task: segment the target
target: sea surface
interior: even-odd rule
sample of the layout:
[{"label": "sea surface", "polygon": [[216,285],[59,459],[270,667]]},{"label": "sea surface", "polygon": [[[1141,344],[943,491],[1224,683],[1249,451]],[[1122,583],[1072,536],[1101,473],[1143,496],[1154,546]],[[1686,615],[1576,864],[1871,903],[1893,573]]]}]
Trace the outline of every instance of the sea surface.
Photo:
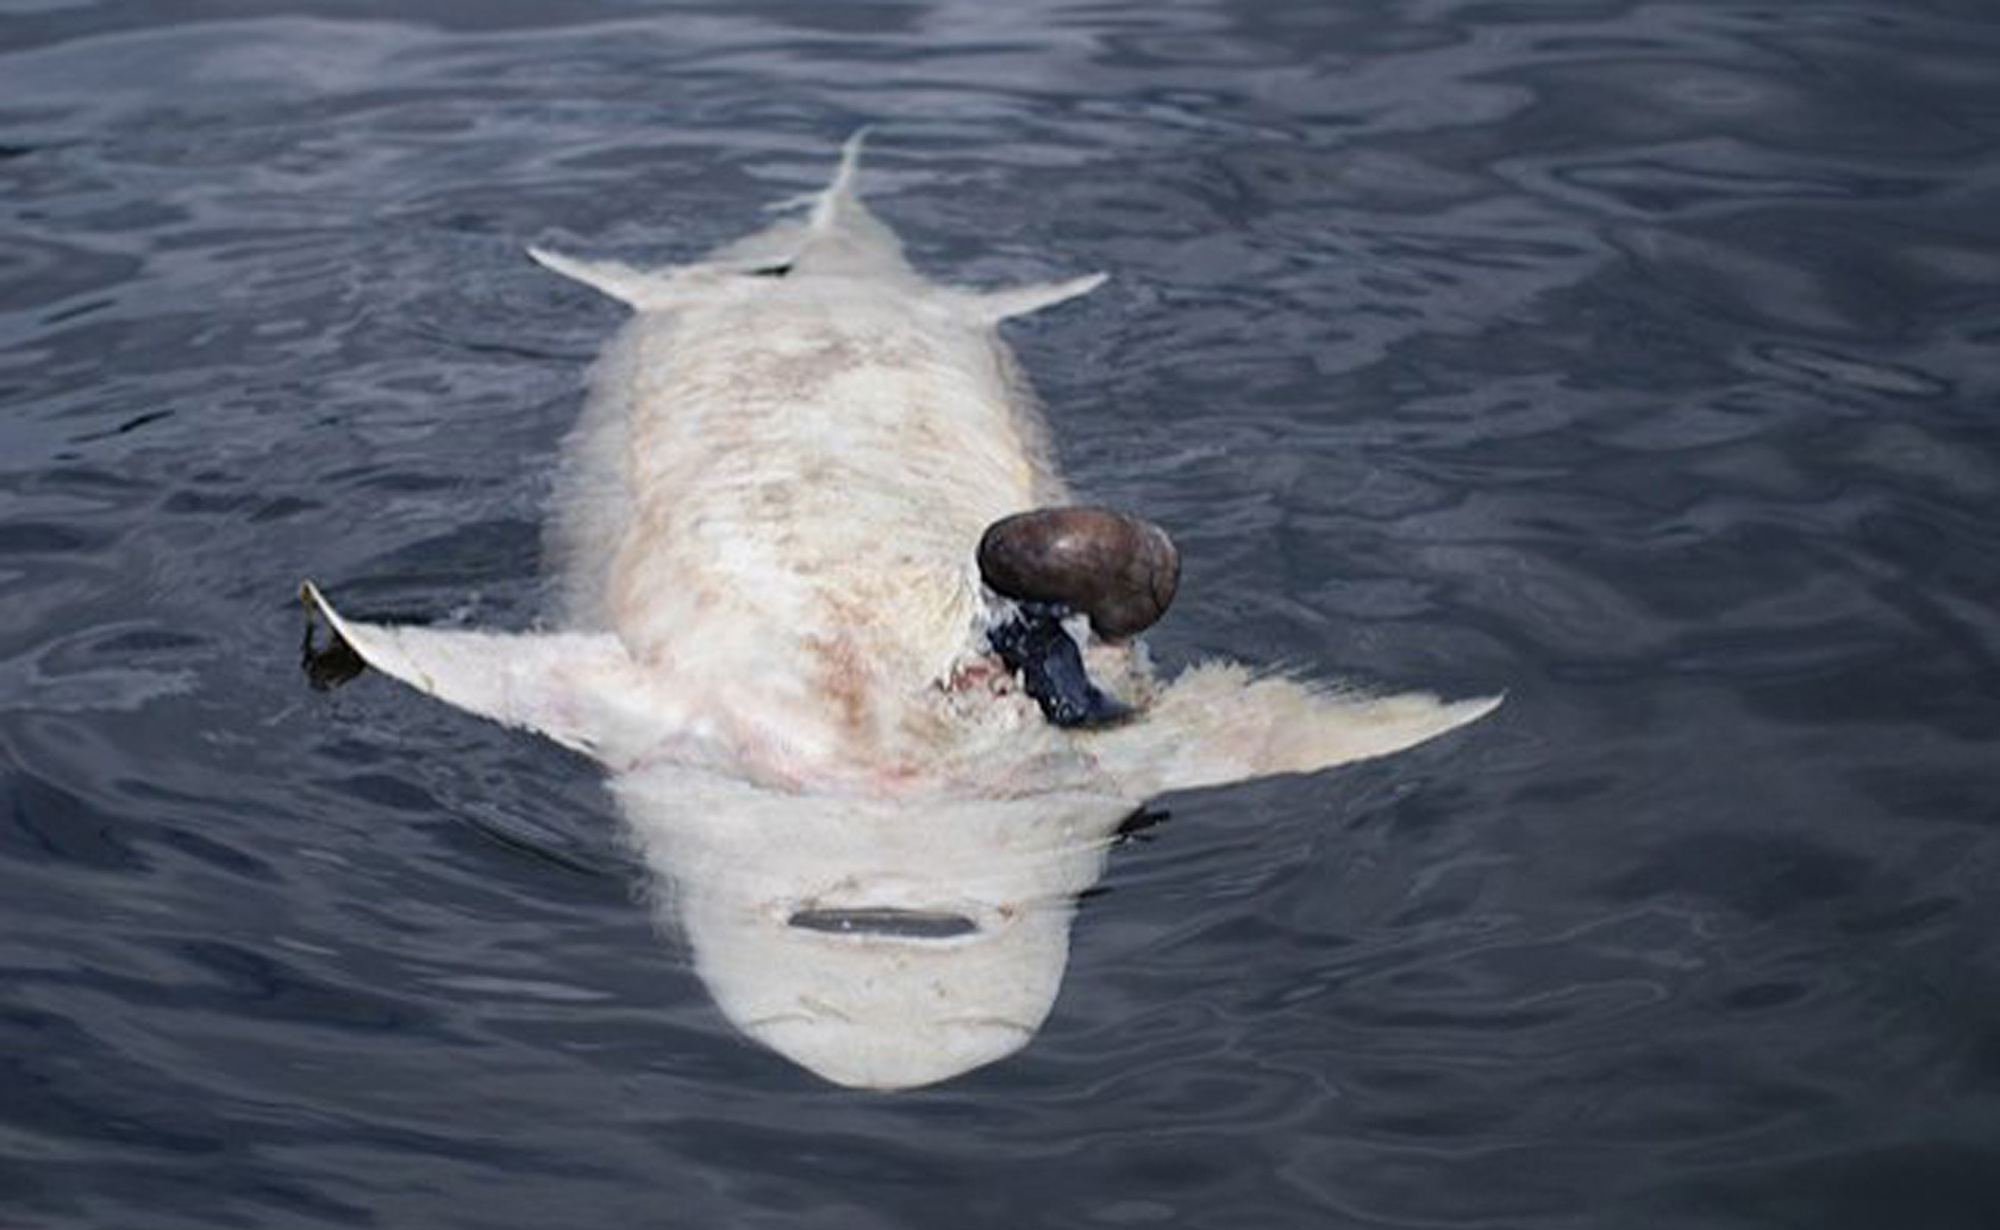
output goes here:
[{"label": "sea surface", "polygon": [[[1071,0],[666,4],[505,0],[0,0],[0,1225],[12,1230],[1073,1227],[1942,1230],[2000,1227],[2000,8],[1979,2]],[[1065,987],[1041,1035],[1014,1057],[939,1087],[891,1096],[833,1088],[732,1031],[646,902],[645,875],[594,772],[571,753],[445,709],[376,675],[321,694],[300,673],[304,576],[368,614],[521,629],[545,609],[538,534],[557,447],[620,308],[527,262],[529,242],[641,262],[683,260],[765,223],[764,207],[823,183],[840,139],[874,124],[864,189],[931,276],[981,286],[1109,271],[1092,297],[1008,326],[1079,489],[1164,522],[1187,556],[1182,599],[1151,640],[1167,670],[1215,654],[1379,688],[1508,695],[1493,718],[1412,752],[1334,771],[1164,798],[1081,905]]]}]

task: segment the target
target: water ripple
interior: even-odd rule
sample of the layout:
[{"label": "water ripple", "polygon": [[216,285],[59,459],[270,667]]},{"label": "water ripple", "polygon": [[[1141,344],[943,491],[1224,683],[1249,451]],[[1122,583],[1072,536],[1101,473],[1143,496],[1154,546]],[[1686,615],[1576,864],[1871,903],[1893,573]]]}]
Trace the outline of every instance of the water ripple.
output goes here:
[{"label": "water ripple", "polygon": [[[303,4],[252,18],[211,6],[181,22],[126,0],[51,0],[0,12],[0,1091],[0,1213],[41,1226],[556,1225],[1589,1227],[1601,1224],[1984,1227],[1993,1187],[1991,995],[2000,629],[1994,600],[1995,192],[1994,24],[1970,5],[1408,2],[689,4]],[[927,271],[979,286],[1108,268],[1106,291],[1011,329],[1081,489],[1159,516],[1185,547],[1188,583],[1153,644],[1168,665],[1215,652],[1374,684],[1510,694],[1478,735],[1335,774],[1184,796],[1121,848],[1079,918],[1063,997],[1032,1047],[960,1082],[896,1098],[828,1090],[732,1034],[675,940],[654,932],[638,864],[591,774],[570,756],[366,683],[320,699],[299,684],[296,582],[309,570],[375,613],[522,626],[534,620],[546,466],[616,309],[544,277],[519,252],[544,241],[640,260],[685,259],[821,177],[830,144],[863,120],[880,123],[868,189]]]}]

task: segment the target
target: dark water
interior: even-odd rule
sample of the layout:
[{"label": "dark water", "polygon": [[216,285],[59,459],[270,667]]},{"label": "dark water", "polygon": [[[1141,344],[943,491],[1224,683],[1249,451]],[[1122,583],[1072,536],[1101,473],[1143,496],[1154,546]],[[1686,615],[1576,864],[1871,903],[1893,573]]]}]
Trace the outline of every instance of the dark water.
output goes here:
[{"label": "dark water", "polygon": [[[471,3],[10,3],[0,7],[0,1217],[6,1227],[1995,1227],[2000,1217],[2000,557],[2000,14],[1987,3],[931,3],[698,5]],[[1188,551],[1188,584],[1155,646],[1169,664],[1212,652],[1460,695],[1506,687],[1507,708],[1467,734],[1373,765],[1166,800],[1172,819],[1122,848],[1081,916],[1063,998],[1026,1052],[941,1088],[893,1097],[836,1091],[734,1035],[636,896],[641,876],[593,774],[573,757],[369,680],[322,698],[299,679],[294,584],[309,573],[364,610],[521,627],[538,609],[538,512],[586,362],[619,313],[520,258],[530,240],[640,259],[686,257],[760,223],[762,204],[820,183],[835,141],[863,120],[880,124],[866,186],[931,273],[984,285],[1107,268],[1108,289],[1014,331],[1079,486],[1165,521]]]}]

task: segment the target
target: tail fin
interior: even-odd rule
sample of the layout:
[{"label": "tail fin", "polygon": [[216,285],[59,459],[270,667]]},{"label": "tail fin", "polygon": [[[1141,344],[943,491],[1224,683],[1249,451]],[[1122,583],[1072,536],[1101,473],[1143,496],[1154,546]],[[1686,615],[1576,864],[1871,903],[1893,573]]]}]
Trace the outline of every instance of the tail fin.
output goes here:
[{"label": "tail fin", "polygon": [[[832,245],[837,235],[868,236],[876,246],[897,249],[893,235],[867,212],[855,190],[861,154],[869,129],[863,126],[844,142],[840,161],[832,180],[820,191],[780,203],[773,208],[782,210],[809,204],[811,212],[805,220],[789,219],[713,252],[706,263],[743,268],[792,262],[817,241]],[[640,311],[672,308],[700,290],[699,284],[685,279],[681,267],[643,270],[618,261],[581,259],[530,246],[528,255],[543,267],[621,301]]]},{"label": "tail fin", "polygon": [[831,180],[820,190],[783,200],[768,207],[771,211],[783,213],[804,209],[804,216],[793,215],[708,254],[703,263],[710,267],[748,272],[764,268],[795,265],[827,271],[845,268],[861,270],[906,270],[898,240],[864,205],[856,188],[861,155],[869,129],[864,127],[851,134],[843,144],[840,160]]}]

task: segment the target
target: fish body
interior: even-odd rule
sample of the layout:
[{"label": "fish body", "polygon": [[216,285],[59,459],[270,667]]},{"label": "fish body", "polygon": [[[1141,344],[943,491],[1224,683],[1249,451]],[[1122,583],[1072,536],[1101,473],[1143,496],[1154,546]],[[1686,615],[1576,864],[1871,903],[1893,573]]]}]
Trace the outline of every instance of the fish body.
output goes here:
[{"label": "fish body", "polygon": [[836,1083],[896,1089],[943,1079],[1019,1049],[1042,1023],[1059,988],[1075,895],[1095,880],[1116,827],[1158,792],[1323,767],[1398,750],[1478,718],[1499,702],[1358,696],[1214,662],[1159,681],[1137,640],[1095,637],[1085,620],[1069,620],[1090,673],[1130,707],[1130,717],[1099,730],[1051,724],[994,653],[990,639],[1016,606],[984,583],[974,552],[989,525],[1073,498],[1052,463],[1042,414],[998,331],[1001,321],[1087,293],[1101,276],[987,292],[927,280],[855,192],[860,137],[807,209],[690,265],[654,271],[533,251],[540,263],[628,303],[634,314],[594,368],[590,399],[566,446],[550,531],[563,608],[555,631],[501,634],[348,621],[311,585],[307,597],[367,664],[460,708],[544,735],[595,758],[662,891],[657,896],[725,1015],[750,1035]]},{"label": "fish body", "polygon": [[1000,515],[1050,501],[1062,493],[995,334],[975,298],[906,279],[817,270],[810,248],[790,260],[785,277],[734,272],[678,277],[671,305],[640,310],[598,368],[591,430],[616,432],[617,441],[578,440],[572,454],[598,458],[598,472],[568,486],[595,506],[566,514],[557,532],[579,622],[614,632],[636,671],[698,716],[699,732],[744,775],[780,788],[883,790],[920,778],[956,752],[939,687],[982,650],[979,639],[992,611],[967,548]]}]

